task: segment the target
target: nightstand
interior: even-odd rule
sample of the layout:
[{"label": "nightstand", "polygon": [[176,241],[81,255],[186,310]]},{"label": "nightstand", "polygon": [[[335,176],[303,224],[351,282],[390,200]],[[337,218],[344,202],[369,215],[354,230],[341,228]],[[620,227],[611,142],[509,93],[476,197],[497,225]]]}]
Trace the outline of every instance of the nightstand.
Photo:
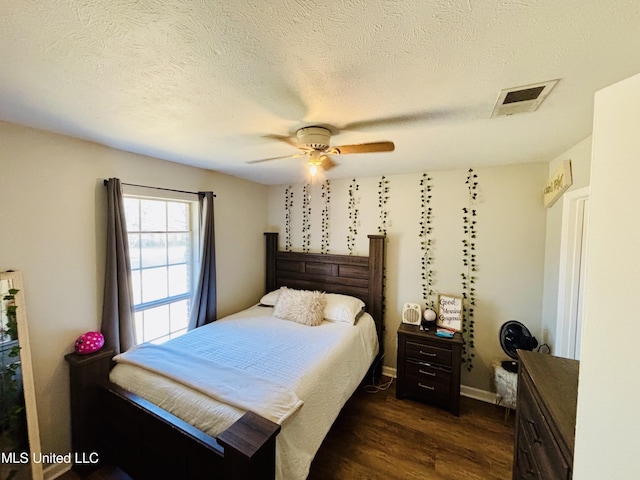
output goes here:
[{"label": "nightstand", "polygon": [[429,403],[449,410],[453,415],[459,415],[461,359],[463,341],[459,332],[451,339],[435,336],[435,330],[424,331],[418,326],[406,324],[401,324],[398,330],[397,377],[396,394],[397,399],[410,398]]},{"label": "nightstand", "polygon": [[[70,379],[71,427],[71,435],[72,451],[76,454],[84,454],[88,455],[102,450],[99,438],[99,431],[101,427],[101,404],[99,396],[99,387],[101,382],[108,377],[112,359],[116,353],[111,349],[103,348],[97,352],[83,355],[74,352],[65,355],[65,359],[69,365]],[[72,468],[84,477],[96,470],[100,465],[89,463],[76,463]]]}]

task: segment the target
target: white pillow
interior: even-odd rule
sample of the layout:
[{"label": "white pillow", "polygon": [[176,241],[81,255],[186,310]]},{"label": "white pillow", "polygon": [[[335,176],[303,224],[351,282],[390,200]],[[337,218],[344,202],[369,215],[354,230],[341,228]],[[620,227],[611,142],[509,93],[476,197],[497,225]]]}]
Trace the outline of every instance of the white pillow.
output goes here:
[{"label": "white pillow", "polygon": [[363,301],[355,297],[339,294],[327,293],[329,294],[325,294],[326,304],[324,310],[324,319],[329,321],[345,323],[351,324],[355,324],[356,320],[362,313],[364,311],[365,305]]},{"label": "white pillow", "polygon": [[277,289],[266,294],[260,299],[260,305],[267,306],[274,306],[280,294],[281,289]]},{"label": "white pillow", "polygon": [[[323,318],[328,321],[352,324],[355,324],[356,321],[363,312],[365,308],[364,302],[358,298],[346,295],[330,293],[325,293],[326,304],[324,308]],[[283,289],[293,290],[286,287],[281,288],[270,292],[264,295],[260,300],[260,305],[269,306],[275,306],[280,294]]]},{"label": "white pillow", "polygon": [[324,292],[297,290],[281,287],[280,293],[274,306],[273,315],[275,317],[293,321],[308,326],[315,326],[320,325],[323,319],[323,313],[326,302]]}]

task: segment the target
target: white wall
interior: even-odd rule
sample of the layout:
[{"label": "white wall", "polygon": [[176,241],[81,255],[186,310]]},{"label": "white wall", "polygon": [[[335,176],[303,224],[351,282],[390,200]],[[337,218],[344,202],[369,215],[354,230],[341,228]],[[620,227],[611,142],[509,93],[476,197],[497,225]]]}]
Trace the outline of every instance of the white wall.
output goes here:
[{"label": "white wall", "polygon": [[[545,226],[545,211],[542,201],[542,189],[547,178],[547,163],[534,163],[522,165],[475,169],[479,184],[479,195],[477,203],[477,273],[476,346],[473,372],[469,374],[463,369],[463,384],[487,391],[491,389],[491,361],[506,358],[500,347],[498,337],[499,328],[506,320],[515,319],[523,321],[537,337],[541,330]],[[396,367],[397,329],[401,320],[402,305],[406,302],[424,303],[422,296],[420,262],[422,254],[419,235],[421,173],[388,176],[389,198],[386,208],[389,213],[386,272],[386,303],[385,366]],[[466,271],[462,263],[462,208],[468,205],[468,191],[465,185],[467,170],[431,171],[433,189],[434,291],[461,295],[461,273]],[[378,185],[381,177],[356,178],[359,188],[355,196],[358,201],[359,221],[355,254],[367,255],[367,234],[378,233],[380,210],[378,206]],[[348,216],[348,192],[352,179],[331,180],[330,225],[329,229],[331,253],[348,253],[346,240],[350,223]],[[285,224],[285,191],[288,185],[269,186],[269,226],[280,233],[280,246],[284,246]],[[311,251],[320,252],[322,197],[319,183],[311,186]],[[294,201],[291,224],[293,250],[302,249],[302,184],[292,186]]]},{"label": "white wall", "polygon": [[99,328],[103,286],[105,218],[106,210],[104,178],[119,177],[123,182],[194,191],[213,190],[217,195],[215,208],[219,314],[223,315],[256,302],[264,289],[264,241],[267,213],[267,188],[261,185],[208,171],[115,150],[87,142],[0,122],[0,270],[14,269],[23,271],[37,395],[43,452],[68,453],[70,449],[68,371],[62,356],[73,350],[73,343],[81,333]]},{"label": "white wall", "polygon": [[[547,211],[546,226],[544,287],[542,318],[542,335],[541,340],[553,349],[555,341],[558,301],[559,271],[563,209],[563,199],[559,198]],[[592,139],[590,135],[584,140],[554,159],[549,164],[548,177],[554,173],[564,160],[571,160],[572,166],[573,183],[567,192],[588,186],[590,182],[591,148]]]},{"label": "white wall", "polygon": [[640,337],[640,324],[635,308],[640,277],[640,262],[638,254],[640,243],[638,180],[640,176],[640,108],[640,74],[597,92],[595,102],[591,175],[590,220],[588,236],[589,248],[585,297],[585,314],[582,337],[574,468],[574,479],[581,480],[609,478],[626,479],[637,478],[640,467],[638,450],[640,379],[636,340]]}]

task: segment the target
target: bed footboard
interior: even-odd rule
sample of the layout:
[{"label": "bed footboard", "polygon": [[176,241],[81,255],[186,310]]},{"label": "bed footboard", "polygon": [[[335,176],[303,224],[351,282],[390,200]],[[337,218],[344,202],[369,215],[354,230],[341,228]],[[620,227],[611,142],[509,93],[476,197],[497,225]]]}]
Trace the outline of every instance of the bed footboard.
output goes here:
[{"label": "bed footboard", "polygon": [[280,426],[249,411],[216,439],[136,395],[109,382],[108,378],[113,352],[108,350],[89,355],[69,354],[65,357],[71,368],[72,444],[73,451],[92,459],[99,459],[100,463],[76,464],[73,469],[84,475],[98,468],[101,463],[113,463],[121,468],[136,480],[153,479],[275,479],[275,439],[280,430]]}]

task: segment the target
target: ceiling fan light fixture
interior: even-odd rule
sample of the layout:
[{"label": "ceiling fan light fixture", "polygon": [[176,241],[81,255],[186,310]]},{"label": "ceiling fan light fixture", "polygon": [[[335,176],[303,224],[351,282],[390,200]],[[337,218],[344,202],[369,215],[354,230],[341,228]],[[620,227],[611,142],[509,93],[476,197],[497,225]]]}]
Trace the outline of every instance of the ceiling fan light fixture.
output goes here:
[{"label": "ceiling fan light fixture", "polygon": [[320,152],[314,150],[309,153],[307,163],[309,167],[309,173],[312,178],[317,174],[319,167],[321,167],[323,159],[324,155],[320,155]]}]

